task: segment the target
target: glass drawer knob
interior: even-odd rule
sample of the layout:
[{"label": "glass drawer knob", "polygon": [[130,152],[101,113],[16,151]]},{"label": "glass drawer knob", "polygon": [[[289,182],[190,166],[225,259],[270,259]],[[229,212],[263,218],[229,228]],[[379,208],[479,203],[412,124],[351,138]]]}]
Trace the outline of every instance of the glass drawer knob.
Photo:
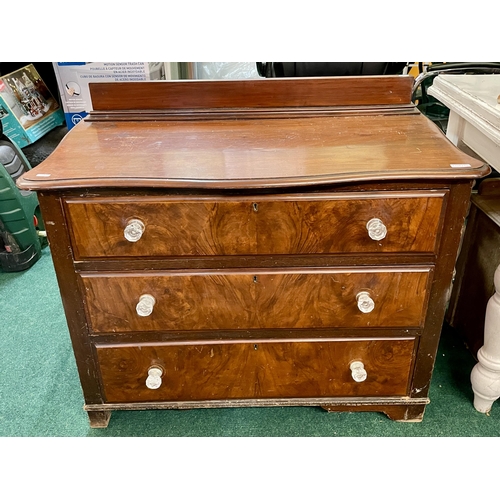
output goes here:
[{"label": "glass drawer knob", "polygon": [[145,228],[144,224],[141,220],[137,219],[131,219],[127,224],[124,230],[124,238],[131,242],[135,242],[139,240],[142,236],[144,232]]},{"label": "glass drawer knob", "polygon": [[385,238],[387,234],[387,228],[381,220],[377,218],[373,218],[367,223],[366,227],[368,231],[369,236],[372,240],[379,241]]},{"label": "glass drawer knob", "polygon": [[136,311],[139,316],[145,317],[150,315],[153,311],[154,306],[156,301],[153,295],[145,294],[140,297],[139,301],[136,306]]},{"label": "glass drawer knob", "polygon": [[162,383],[162,379],[163,371],[161,368],[157,367],[151,367],[148,371],[148,376],[146,380],[146,386],[150,389],[154,390],[159,388],[160,387]]},{"label": "glass drawer knob", "polygon": [[367,373],[362,362],[359,361],[355,361],[350,364],[350,366],[352,377],[355,382],[363,382],[367,377]]},{"label": "glass drawer knob", "polygon": [[374,300],[373,300],[368,292],[361,292],[356,295],[358,309],[363,313],[369,313],[374,310],[375,305]]}]

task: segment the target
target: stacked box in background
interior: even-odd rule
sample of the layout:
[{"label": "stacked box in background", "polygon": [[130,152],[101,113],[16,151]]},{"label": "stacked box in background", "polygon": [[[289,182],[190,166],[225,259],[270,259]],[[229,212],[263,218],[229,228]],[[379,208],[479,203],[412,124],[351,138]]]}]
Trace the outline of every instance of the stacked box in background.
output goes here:
[{"label": "stacked box in background", "polygon": [[0,76],[0,117],[3,133],[21,148],[33,143],[54,128],[64,123],[64,112],[41,78],[34,65],[30,64],[9,74]]},{"label": "stacked box in background", "polygon": [[67,126],[69,130],[93,109],[88,84],[92,82],[123,82],[157,80],[173,79],[170,63],[132,62],[58,62],[53,63]]}]

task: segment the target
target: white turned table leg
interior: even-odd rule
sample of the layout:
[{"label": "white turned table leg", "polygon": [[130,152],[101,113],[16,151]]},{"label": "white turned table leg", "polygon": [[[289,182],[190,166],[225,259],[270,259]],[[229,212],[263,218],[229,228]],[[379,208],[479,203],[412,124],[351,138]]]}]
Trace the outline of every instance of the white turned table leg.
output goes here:
[{"label": "white turned table leg", "polygon": [[485,319],[484,344],[478,352],[478,362],[472,371],[471,376],[472,387],[474,394],[474,407],[480,412],[485,413],[489,411],[494,401],[500,397],[500,266],[497,266],[494,277],[495,293],[490,299],[487,305]]},{"label": "white turned table leg", "polygon": [[465,123],[466,123],[464,119],[454,111],[450,110],[448,122],[446,132],[446,137],[456,146],[458,146],[459,142],[463,139]]}]

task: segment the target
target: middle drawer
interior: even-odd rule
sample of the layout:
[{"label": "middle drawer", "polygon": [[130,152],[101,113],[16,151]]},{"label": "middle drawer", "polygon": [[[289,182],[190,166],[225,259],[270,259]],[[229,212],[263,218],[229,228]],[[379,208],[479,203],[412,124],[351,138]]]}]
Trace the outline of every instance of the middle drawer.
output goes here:
[{"label": "middle drawer", "polygon": [[93,331],[99,333],[145,331],[162,331],[319,328],[351,327],[421,327],[425,319],[432,272],[432,267],[408,267],[404,268],[325,268],[301,270],[290,269],[270,270],[175,272],[111,273],[81,273],[80,277],[85,295],[89,322]]}]

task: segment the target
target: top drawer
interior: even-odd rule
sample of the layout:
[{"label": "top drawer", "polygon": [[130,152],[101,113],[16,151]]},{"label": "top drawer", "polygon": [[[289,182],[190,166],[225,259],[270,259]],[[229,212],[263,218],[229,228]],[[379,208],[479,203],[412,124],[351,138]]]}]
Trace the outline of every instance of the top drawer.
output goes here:
[{"label": "top drawer", "polygon": [[446,191],[385,192],[241,197],[191,197],[167,196],[111,197],[91,199],[65,198],[65,209],[69,224],[75,258],[198,256],[246,255],[282,255],[393,252],[417,252],[436,253]]}]

